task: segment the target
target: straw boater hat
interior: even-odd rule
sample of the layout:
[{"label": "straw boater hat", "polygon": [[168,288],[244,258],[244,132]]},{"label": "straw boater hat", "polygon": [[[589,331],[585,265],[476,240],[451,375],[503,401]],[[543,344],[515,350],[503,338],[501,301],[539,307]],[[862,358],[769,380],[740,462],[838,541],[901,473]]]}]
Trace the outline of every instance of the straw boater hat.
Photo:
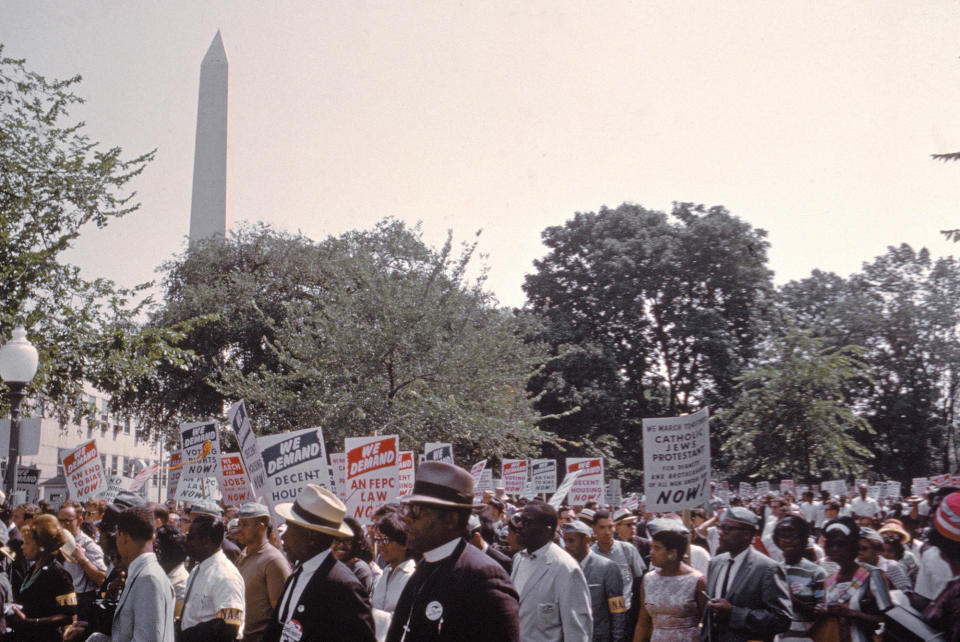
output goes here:
[{"label": "straw boater hat", "polygon": [[470,473],[455,465],[443,462],[424,462],[420,467],[416,475],[412,494],[399,498],[402,503],[414,503],[453,508],[473,508],[473,499],[474,479]]},{"label": "straw boater hat", "polygon": [[307,484],[300,492],[295,502],[278,504],[275,509],[277,514],[287,521],[303,528],[320,532],[344,539],[353,537],[353,532],[343,521],[346,511],[346,507],[340,499],[325,489],[313,484]]}]

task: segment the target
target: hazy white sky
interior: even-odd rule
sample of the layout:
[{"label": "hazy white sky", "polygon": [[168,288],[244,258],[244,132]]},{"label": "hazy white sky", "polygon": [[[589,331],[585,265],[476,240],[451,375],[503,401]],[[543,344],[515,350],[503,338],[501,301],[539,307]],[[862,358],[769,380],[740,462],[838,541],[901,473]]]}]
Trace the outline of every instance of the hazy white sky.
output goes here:
[{"label": "hazy white sky", "polygon": [[154,267],[183,247],[188,233],[199,64],[217,29],[221,30],[230,65],[229,204],[232,220],[265,221],[318,239],[392,216],[423,224],[428,241],[440,243],[449,228],[463,241],[482,227],[481,248],[491,269],[488,285],[506,305],[521,305],[523,276],[544,252],[539,232],[580,212],[629,201],[664,210],[675,200],[720,204],[770,234],[770,259],[778,282],[805,276],[814,267],[848,274],[892,244],[927,246],[937,255],[956,250],[937,230],[960,226],[960,166],[935,163],[929,153],[960,150],[960,8],[957,2],[653,2],[475,1],[131,2],[0,2],[0,38],[6,56],[27,58],[29,67],[53,78],[81,73],[87,105],[76,112],[93,138],[136,154],[157,147],[158,158],[135,183],[144,207],[129,218],[83,236],[70,258],[94,274],[129,285],[154,278]]}]

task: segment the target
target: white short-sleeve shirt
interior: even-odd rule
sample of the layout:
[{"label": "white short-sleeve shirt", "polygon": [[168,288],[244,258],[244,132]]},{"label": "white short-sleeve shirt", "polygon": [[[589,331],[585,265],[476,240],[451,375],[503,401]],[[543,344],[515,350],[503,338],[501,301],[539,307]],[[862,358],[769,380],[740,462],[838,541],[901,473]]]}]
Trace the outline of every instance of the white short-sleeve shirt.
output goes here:
[{"label": "white short-sleeve shirt", "polygon": [[242,637],[245,605],[244,582],[239,570],[224,554],[221,549],[201,562],[190,572],[185,591],[185,600],[181,622],[182,629],[187,629],[198,624],[216,619],[222,619],[229,624],[240,625],[240,636]]}]

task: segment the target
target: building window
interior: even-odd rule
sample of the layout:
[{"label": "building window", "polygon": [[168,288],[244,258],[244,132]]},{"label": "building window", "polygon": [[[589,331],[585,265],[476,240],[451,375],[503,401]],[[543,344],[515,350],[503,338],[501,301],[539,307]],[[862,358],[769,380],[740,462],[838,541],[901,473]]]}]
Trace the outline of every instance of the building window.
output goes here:
[{"label": "building window", "polygon": [[124,422],[124,433],[126,434],[130,434],[131,432],[131,420],[130,418],[126,418]]},{"label": "building window", "polygon": [[111,475],[118,475],[119,457],[116,455],[112,455],[111,462]]}]

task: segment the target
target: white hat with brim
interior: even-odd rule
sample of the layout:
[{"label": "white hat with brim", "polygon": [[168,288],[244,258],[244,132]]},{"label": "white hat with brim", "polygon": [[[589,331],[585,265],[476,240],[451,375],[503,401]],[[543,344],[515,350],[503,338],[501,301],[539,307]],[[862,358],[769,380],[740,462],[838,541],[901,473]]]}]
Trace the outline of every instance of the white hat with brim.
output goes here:
[{"label": "white hat with brim", "polygon": [[295,502],[278,504],[275,508],[277,514],[281,516],[285,521],[303,528],[328,534],[338,538],[345,539],[353,537],[354,533],[343,521],[346,511],[346,506],[337,496],[323,488],[313,484],[308,484],[300,492]]}]

